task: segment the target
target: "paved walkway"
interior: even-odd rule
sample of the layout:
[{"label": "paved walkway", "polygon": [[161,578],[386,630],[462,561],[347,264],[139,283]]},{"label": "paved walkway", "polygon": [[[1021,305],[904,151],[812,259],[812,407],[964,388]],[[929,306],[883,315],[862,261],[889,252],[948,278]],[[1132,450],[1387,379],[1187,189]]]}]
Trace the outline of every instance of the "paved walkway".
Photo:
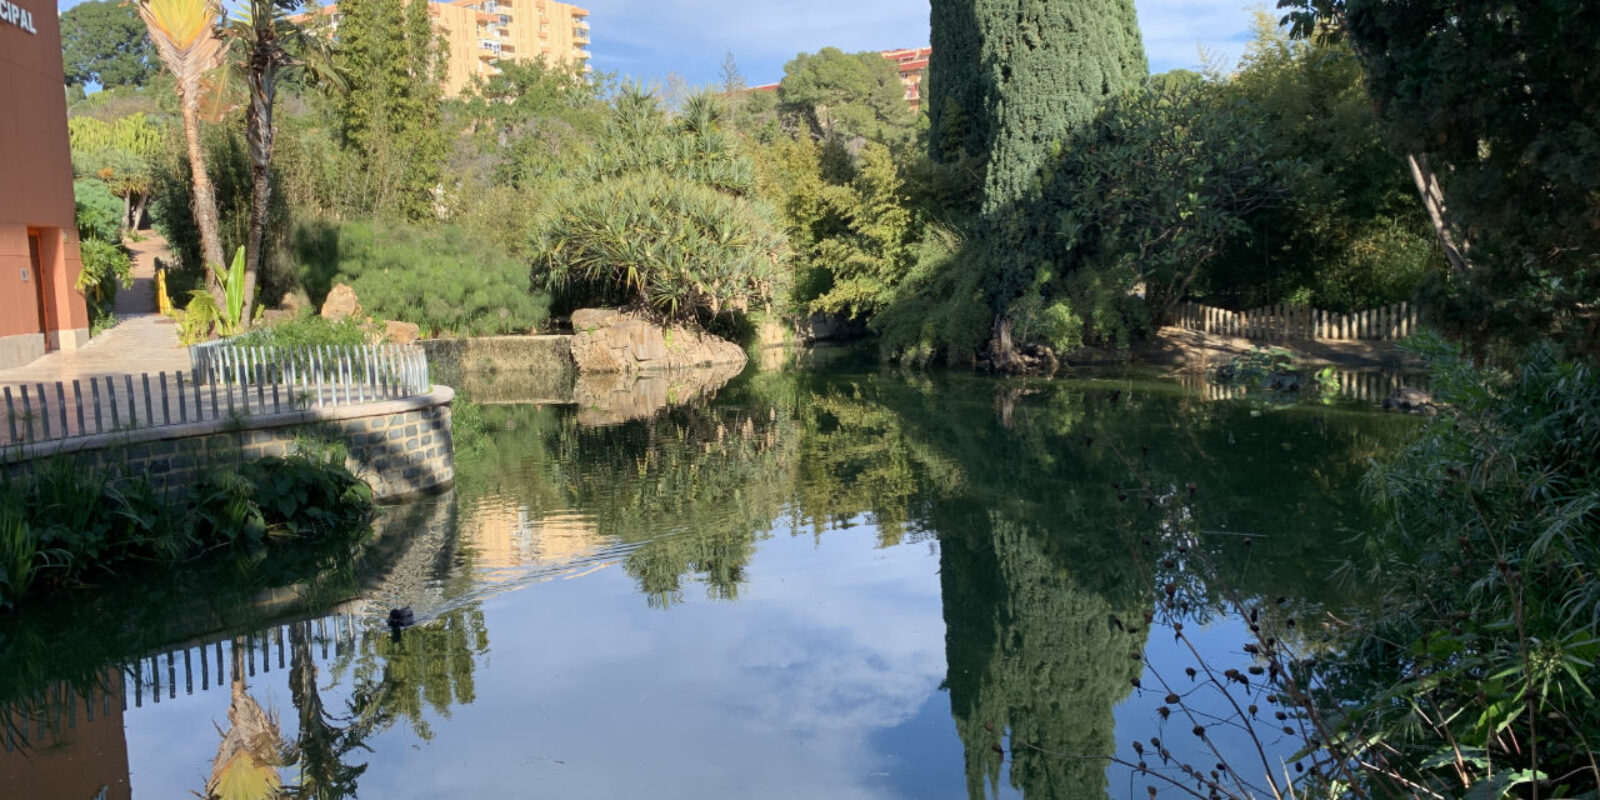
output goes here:
[{"label": "paved walkway", "polygon": [[147,231],[145,241],[129,243],[134,257],[135,286],[117,293],[115,308],[119,323],[75,351],[54,351],[24,366],[0,370],[0,386],[27,383],[50,383],[97,376],[186,371],[190,364],[187,349],[180,347],[177,324],[157,314],[154,290],[154,263],[157,256],[169,257],[166,242],[153,231]]},{"label": "paved walkway", "polygon": [[113,310],[119,319],[129,315],[155,313],[158,309],[155,293],[155,262],[158,257],[170,261],[172,256],[164,238],[154,230],[144,231],[142,241],[128,241],[127,246],[132,256],[134,281],[130,288],[121,290],[116,295]]}]

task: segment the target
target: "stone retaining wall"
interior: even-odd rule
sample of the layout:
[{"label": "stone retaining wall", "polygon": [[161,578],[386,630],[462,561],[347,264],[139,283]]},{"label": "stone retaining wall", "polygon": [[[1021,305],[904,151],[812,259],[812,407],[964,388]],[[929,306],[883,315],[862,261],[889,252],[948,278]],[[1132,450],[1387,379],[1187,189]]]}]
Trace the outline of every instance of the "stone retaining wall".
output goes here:
[{"label": "stone retaining wall", "polygon": [[158,487],[182,484],[201,471],[221,465],[292,453],[297,439],[305,437],[341,442],[346,447],[348,469],[369,482],[378,501],[390,501],[446,487],[455,481],[450,406],[455,394],[451,388],[436,385],[432,393],[417,397],[355,405],[314,408],[283,414],[255,415],[43,442],[0,451],[0,477],[25,473],[42,457],[69,456],[83,465],[122,469],[147,476]]}]

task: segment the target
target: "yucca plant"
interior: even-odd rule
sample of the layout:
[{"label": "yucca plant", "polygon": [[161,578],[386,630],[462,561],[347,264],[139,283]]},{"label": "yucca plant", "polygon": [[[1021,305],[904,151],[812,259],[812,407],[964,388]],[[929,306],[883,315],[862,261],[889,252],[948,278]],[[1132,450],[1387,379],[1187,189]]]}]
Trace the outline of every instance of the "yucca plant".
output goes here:
[{"label": "yucca plant", "polygon": [[200,102],[203,91],[203,79],[223,63],[228,45],[216,32],[222,11],[217,0],[138,0],[138,10],[165,66],[175,77],[191,174],[195,220],[200,232],[202,255],[212,275],[212,296],[220,306],[225,302],[218,274],[224,259],[220,233],[220,225],[214,188],[208,172],[200,135]]}]

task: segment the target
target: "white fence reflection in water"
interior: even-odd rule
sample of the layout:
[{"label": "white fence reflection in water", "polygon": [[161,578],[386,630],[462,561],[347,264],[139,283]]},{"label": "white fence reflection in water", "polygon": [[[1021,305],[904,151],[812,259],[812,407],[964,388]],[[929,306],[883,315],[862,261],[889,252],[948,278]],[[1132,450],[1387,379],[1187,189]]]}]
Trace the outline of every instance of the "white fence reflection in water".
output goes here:
[{"label": "white fence reflection in water", "polygon": [[[109,666],[98,683],[82,688],[63,681],[0,710],[0,749],[8,753],[32,743],[46,742],[84,720],[88,722],[122,711],[228,686],[234,678],[269,674],[275,670],[287,672],[293,659],[290,626],[306,625],[312,660],[321,665],[352,655],[372,619],[350,614],[337,614],[310,621],[283,624],[242,636],[197,643],[141,657],[125,664]],[[244,669],[244,675],[235,676],[235,667]]]},{"label": "white fence reflection in water", "polygon": [[[1376,371],[1339,371],[1334,374],[1338,387],[1338,396],[1366,403],[1380,404],[1396,390],[1405,387],[1429,389],[1429,380],[1425,374]],[[1215,382],[1207,375],[1191,372],[1183,374],[1182,381],[1186,388],[1207,400],[1231,400],[1245,398],[1256,386],[1240,383]],[[1310,391],[1316,382],[1315,369],[1301,373],[1302,391]]]},{"label": "white fence reflection in water", "polygon": [[20,444],[253,415],[292,412],[314,407],[361,404],[424,395],[432,390],[425,351],[413,345],[270,347],[210,346],[192,356],[196,367],[188,372],[94,376],[63,382],[0,385],[0,411],[5,418],[0,426],[0,444]]}]

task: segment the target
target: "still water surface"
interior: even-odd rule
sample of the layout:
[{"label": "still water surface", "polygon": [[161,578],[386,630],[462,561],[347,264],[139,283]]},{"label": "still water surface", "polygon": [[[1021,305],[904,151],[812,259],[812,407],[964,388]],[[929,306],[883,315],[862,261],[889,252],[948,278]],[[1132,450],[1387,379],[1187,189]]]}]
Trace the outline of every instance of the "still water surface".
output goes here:
[{"label": "still water surface", "polygon": [[[178,798],[211,792],[232,797],[905,797],[1145,798],[1147,781],[1096,758],[1162,736],[1180,760],[1216,761],[1185,721],[1159,719],[1160,677],[1178,685],[1196,653],[1142,619],[1172,583],[1200,657],[1220,664],[1238,658],[1248,633],[1221,597],[1263,598],[1303,619],[1363,602],[1360,586],[1330,577],[1371,522],[1358,498],[1363,466],[1404,439],[1414,423],[1348,406],[1204,400],[1174,384],[1116,374],[1039,383],[882,373],[745,375],[708,397],[625,422],[578,407],[487,406],[491,435],[458,460],[458,485],[449,494],[387,510],[366,553],[321,552],[256,567],[247,581],[230,565],[198,578],[126,587],[0,627],[0,654],[17,747],[0,754],[0,796]],[[1219,727],[1210,738],[1242,772],[1260,761]],[[396,639],[382,623],[387,608],[412,606],[420,623]],[[1294,742],[1267,739],[1269,760],[1292,755]],[[1224,579],[1205,581],[1192,566],[1202,558]]]}]

